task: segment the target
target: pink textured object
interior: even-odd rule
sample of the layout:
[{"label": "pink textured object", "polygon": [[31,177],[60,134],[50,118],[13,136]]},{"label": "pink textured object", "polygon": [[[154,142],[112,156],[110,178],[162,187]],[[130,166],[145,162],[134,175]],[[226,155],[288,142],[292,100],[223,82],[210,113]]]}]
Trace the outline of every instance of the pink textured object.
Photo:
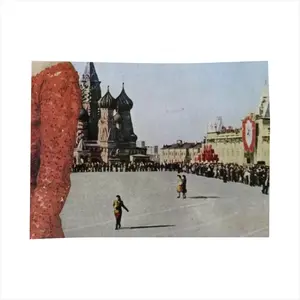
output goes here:
[{"label": "pink textured object", "polygon": [[32,78],[32,100],[31,107],[32,111],[31,120],[31,177],[30,234],[30,239],[47,238],[63,238],[64,234],[62,229],[61,220],[59,216],[63,207],[71,186],[70,179],[71,166],[73,161],[73,152],[75,144],[77,123],[81,105],[81,91],[79,85],[79,78],[77,73],[71,63],[63,62],[46,69]]}]

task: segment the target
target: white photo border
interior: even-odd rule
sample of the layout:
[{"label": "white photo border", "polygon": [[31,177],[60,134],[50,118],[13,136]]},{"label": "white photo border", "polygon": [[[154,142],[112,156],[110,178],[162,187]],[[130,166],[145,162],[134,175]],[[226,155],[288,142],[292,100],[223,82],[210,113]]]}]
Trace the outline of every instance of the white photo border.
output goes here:
[{"label": "white photo border", "polygon": [[[1,141],[2,145],[1,178],[2,207],[1,212],[1,291],[4,298],[25,298],[124,299],[162,298],[175,299],[268,299],[296,299],[299,295],[299,78],[299,2],[167,2],[157,3],[121,2],[88,2],[14,3],[2,7],[2,51],[1,72],[2,82]],[[155,239],[114,238],[94,239],[29,240],[29,193],[31,60],[115,62],[185,62],[268,61],[271,105],[271,176],[270,199],[270,238],[219,239],[215,238]],[[120,275],[120,280],[116,277],[117,269]]]}]

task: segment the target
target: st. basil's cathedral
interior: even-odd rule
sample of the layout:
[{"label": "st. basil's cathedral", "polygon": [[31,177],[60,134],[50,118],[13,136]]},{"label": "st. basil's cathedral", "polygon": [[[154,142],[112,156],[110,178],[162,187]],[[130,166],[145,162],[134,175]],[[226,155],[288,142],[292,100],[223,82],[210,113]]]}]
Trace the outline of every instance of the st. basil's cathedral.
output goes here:
[{"label": "st. basil's cathedral", "polygon": [[127,96],[123,82],[120,94],[115,98],[111,95],[108,85],[106,93],[102,96],[102,92],[99,79],[93,62],[87,63],[83,74],[80,80],[80,86],[82,93],[82,106],[79,117],[76,141],[76,146],[74,150],[74,157],[77,163],[88,160],[109,163],[107,162],[119,161],[124,162],[129,161],[130,155],[139,154],[146,155],[146,149],[137,147],[136,145],[137,137],[134,132],[131,114],[131,110],[133,107],[133,101]]}]

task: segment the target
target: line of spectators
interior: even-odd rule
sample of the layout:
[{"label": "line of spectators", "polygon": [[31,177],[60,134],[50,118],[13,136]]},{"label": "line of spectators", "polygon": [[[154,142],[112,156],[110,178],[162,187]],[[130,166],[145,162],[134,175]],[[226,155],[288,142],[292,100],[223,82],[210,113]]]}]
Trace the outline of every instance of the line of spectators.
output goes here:
[{"label": "line of spectators", "polygon": [[229,182],[243,183],[252,186],[262,186],[263,188],[262,192],[268,195],[269,183],[269,167],[262,165],[242,166],[237,164],[231,163],[226,164],[220,163],[158,163],[153,162],[148,162],[113,163],[87,162],[83,162],[80,164],[73,164],[72,171],[73,172],[141,172],[174,171],[180,173],[182,172],[223,180],[224,183]]}]

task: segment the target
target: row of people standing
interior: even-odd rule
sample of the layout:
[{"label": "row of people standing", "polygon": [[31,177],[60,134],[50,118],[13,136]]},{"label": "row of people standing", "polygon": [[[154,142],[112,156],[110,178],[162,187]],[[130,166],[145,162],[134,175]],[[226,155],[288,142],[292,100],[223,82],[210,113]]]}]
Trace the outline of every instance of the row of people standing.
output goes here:
[{"label": "row of people standing", "polygon": [[109,163],[97,162],[91,162],[85,161],[78,164],[74,162],[72,168],[72,172],[76,173],[79,172],[145,172],[162,171],[171,171],[182,172],[185,165],[178,163],[159,163],[151,161],[147,162],[125,162],[127,163],[118,162],[114,163],[114,162]]},{"label": "row of people standing", "polygon": [[74,163],[72,167],[72,171],[73,173],[84,172],[145,172],[160,171],[160,165],[157,163],[152,162],[138,163],[111,163],[89,162],[83,162],[85,163],[76,164]]},{"label": "row of people standing", "polygon": [[224,183],[231,182],[238,182],[246,184],[252,186],[263,186],[263,194],[268,194],[269,184],[270,184],[269,179],[269,167],[264,165],[242,166],[235,164],[198,164],[191,167],[185,170],[188,172],[194,174],[223,180]]},{"label": "row of people standing", "polygon": [[76,173],[79,172],[149,172],[166,171],[182,173],[182,172],[223,180],[224,183],[230,182],[243,183],[252,186],[262,186],[263,188],[262,192],[268,195],[269,185],[269,167],[263,165],[243,166],[232,163],[225,164],[221,163],[167,163],[145,162],[111,163],[89,162],[84,162],[80,164],[73,164],[72,171]]}]

